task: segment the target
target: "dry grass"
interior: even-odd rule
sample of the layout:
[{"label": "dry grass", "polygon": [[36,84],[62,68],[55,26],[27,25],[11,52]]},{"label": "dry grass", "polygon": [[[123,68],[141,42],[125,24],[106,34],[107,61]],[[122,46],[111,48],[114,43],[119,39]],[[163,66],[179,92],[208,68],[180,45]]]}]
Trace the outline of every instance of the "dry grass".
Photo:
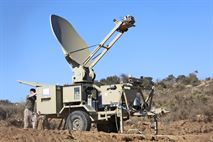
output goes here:
[{"label": "dry grass", "polygon": [[154,105],[157,107],[166,107],[171,112],[164,119],[167,121],[183,120],[186,119],[197,120],[199,115],[200,116],[204,116],[205,117],[205,121],[212,121],[213,111],[213,83],[213,79],[209,80],[198,81],[200,82],[197,85],[191,84],[184,85],[177,83],[174,85],[169,87],[163,88],[161,87],[163,86],[158,86],[156,90],[156,95],[154,101]]},{"label": "dry grass", "polygon": [[0,120],[7,120],[10,124],[20,127],[23,125],[23,117],[24,107],[24,103],[15,103],[15,104],[10,102],[7,100],[1,100],[0,103]]}]

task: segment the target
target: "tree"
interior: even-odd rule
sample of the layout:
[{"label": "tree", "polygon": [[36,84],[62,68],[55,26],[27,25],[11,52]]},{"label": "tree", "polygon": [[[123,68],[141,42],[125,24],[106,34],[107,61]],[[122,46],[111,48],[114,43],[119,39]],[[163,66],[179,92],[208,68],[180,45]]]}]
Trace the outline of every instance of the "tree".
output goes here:
[{"label": "tree", "polygon": [[114,75],[115,76],[110,76],[105,79],[101,79],[100,82],[102,84],[106,85],[119,84],[120,82],[120,78],[118,76]]},{"label": "tree", "polygon": [[120,76],[120,80],[124,83],[128,83],[129,78],[128,75],[124,74],[121,74]]}]

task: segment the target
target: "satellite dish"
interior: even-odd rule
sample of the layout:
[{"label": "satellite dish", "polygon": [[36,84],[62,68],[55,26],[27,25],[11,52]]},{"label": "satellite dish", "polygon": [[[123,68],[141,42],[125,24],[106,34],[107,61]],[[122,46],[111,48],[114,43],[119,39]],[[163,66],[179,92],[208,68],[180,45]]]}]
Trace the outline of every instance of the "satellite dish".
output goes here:
[{"label": "satellite dish", "polygon": [[68,63],[72,65],[73,68],[83,64],[87,57],[89,57],[90,53],[87,47],[88,47],[86,43],[85,42],[75,30],[71,24],[68,21],[61,17],[56,15],[51,15],[51,27],[54,34],[57,39],[61,45],[62,50],[66,59]]},{"label": "satellite dish", "polygon": [[[134,25],[135,21],[133,16],[125,16],[122,21],[114,20],[114,24],[115,24],[114,28],[110,31],[100,44],[97,44],[96,48],[94,49],[92,53],[89,52],[87,44],[84,41],[75,30],[71,24],[68,21],[61,17],[56,15],[51,15],[50,22],[51,20],[51,27],[54,34],[56,38],[59,42],[61,45],[62,50],[67,61],[72,67],[73,69],[73,81],[74,83],[85,82],[94,82],[95,78],[95,74],[93,68],[97,63],[109,50],[115,43],[129,28],[134,27]],[[114,37],[110,42],[109,40],[113,36]]]}]

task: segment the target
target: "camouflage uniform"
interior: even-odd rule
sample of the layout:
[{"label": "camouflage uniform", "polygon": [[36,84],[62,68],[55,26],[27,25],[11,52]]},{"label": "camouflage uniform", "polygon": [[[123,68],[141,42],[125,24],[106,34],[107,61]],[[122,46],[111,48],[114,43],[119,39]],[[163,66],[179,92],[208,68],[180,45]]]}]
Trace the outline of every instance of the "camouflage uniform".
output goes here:
[{"label": "camouflage uniform", "polygon": [[30,97],[29,94],[26,99],[26,101],[24,113],[24,127],[25,129],[30,127],[31,125],[33,128],[34,130],[37,126],[37,116],[35,103],[36,99],[36,96],[35,95]]}]

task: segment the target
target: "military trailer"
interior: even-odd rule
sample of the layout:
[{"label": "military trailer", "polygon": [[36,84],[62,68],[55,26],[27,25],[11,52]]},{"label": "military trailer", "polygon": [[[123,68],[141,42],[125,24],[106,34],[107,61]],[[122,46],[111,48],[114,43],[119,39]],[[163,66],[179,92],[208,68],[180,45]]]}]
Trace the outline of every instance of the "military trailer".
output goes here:
[{"label": "military trailer", "polygon": [[[33,82],[18,81],[18,82],[36,87],[37,93],[37,111],[40,115],[44,115],[48,118],[60,118],[66,120],[66,128],[72,130],[89,131],[91,127],[91,123],[95,123],[98,131],[111,132],[116,132],[120,131],[122,133],[124,129],[123,121],[128,120],[132,115],[144,116],[148,115],[153,116],[155,123],[155,132],[157,135],[157,121],[155,113],[151,111],[152,98],[154,94],[154,85],[151,79],[142,78],[138,79],[130,77],[129,82],[111,85],[103,85],[99,86],[94,83],[95,75],[93,68],[96,64],[125,32],[127,32],[129,28],[134,27],[135,20],[133,16],[125,16],[121,21],[114,19],[115,26],[103,40],[103,41],[99,43],[92,53],[89,52],[87,44],[83,40],[68,21],[61,17],[52,14],[50,20],[53,33],[60,44],[66,60],[70,65],[73,70],[73,78],[72,76],[73,83],[70,85],[50,85]],[[143,89],[150,90],[148,97],[145,98],[142,91]],[[144,87],[144,83],[148,80],[152,84],[148,88]],[[140,93],[140,100],[137,104],[136,97],[137,99],[137,93]]]}]

